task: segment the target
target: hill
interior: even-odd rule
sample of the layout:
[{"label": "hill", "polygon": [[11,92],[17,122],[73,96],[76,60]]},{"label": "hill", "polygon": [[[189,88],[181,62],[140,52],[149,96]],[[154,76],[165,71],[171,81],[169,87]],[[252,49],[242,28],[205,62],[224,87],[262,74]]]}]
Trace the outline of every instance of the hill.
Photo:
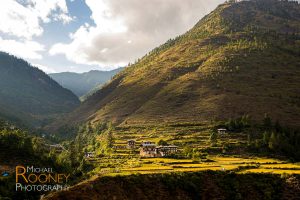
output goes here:
[{"label": "hill", "polygon": [[81,199],[168,199],[239,199],[293,199],[300,195],[299,182],[299,176],[282,178],[278,175],[264,174],[236,174],[225,172],[215,172],[210,171],[206,172],[182,173],[163,174],[141,175],[140,174],[128,176],[104,177],[100,177],[76,185],[65,191],[50,194],[42,199],[46,200]]},{"label": "hill", "polygon": [[[234,3],[226,3],[219,6],[211,13],[203,18],[190,30],[186,33],[165,43],[152,51],[137,62],[118,74],[107,84],[84,102],[80,107],[70,114],[66,121],[69,125],[89,121],[93,123],[104,121],[112,121],[120,125],[179,123],[192,123],[235,118],[245,115],[249,115],[255,120],[262,120],[266,112],[273,120],[277,120],[286,125],[300,127],[300,29],[300,5],[296,2],[269,0],[256,0]],[[54,129],[62,125],[59,121],[48,130]]]},{"label": "hill", "polygon": [[[16,200],[31,199],[39,199],[43,192],[37,191],[16,192],[16,166],[35,166],[33,167],[45,166],[52,168],[54,172],[57,171],[61,173],[73,172],[75,168],[71,168],[70,163],[71,163],[70,154],[66,151],[59,149],[49,145],[54,144],[48,140],[47,137],[40,137],[38,134],[21,129],[14,125],[0,119],[0,199],[12,199]],[[7,172],[7,175],[2,175]]]},{"label": "hill", "polygon": [[39,127],[55,116],[60,114],[64,114],[71,111],[81,103],[76,96],[70,91],[61,86],[42,71],[37,68],[31,66],[30,64],[23,60],[3,52],[0,52],[0,117],[29,126]]},{"label": "hill", "polygon": [[61,85],[66,88],[70,90],[79,97],[86,95],[90,92],[95,88],[99,88],[99,85],[103,85],[104,84],[108,81],[116,74],[122,70],[124,68],[119,68],[114,70],[108,71],[103,71],[93,70],[88,72],[82,73],[65,72],[49,74],[50,78],[51,77]]}]

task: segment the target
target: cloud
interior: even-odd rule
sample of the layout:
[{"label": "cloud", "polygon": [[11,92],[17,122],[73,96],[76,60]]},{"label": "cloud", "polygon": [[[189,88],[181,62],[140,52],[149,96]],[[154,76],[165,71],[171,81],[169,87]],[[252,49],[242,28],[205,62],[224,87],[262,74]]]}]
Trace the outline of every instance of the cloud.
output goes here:
[{"label": "cloud", "polygon": [[73,18],[68,15],[68,9],[65,0],[25,0],[21,1],[11,0],[6,0],[1,2],[0,13],[0,32],[10,35],[15,36],[22,38],[30,39],[34,36],[41,36],[44,30],[41,25],[43,23],[48,23],[52,21],[52,20],[61,21],[64,23],[69,23]]},{"label": "cloud", "polygon": [[1,38],[3,37],[0,37],[0,51],[4,51],[16,56],[21,57],[25,59],[42,59],[42,58],[41,52],[46,50],[45,49],[43,45],[37,42],[33,41],[26,41],[28,40],[23,41],[7,40]]},{"label": "cloud", "polygon": [[47,74],[52,73],[56,73],[56,69],[55,71],[53,68],[43,65],[35,63],[32,64],[32,65],[38,68],[46,73],[49,73]]},{"label": "cloud", "polygon": [[163,43],[167,40],[185,32],[193,26],[202,17],[213,9],[225,0],[213,0],[209,1],[203,0],[188,0],[184,1],[180,0],[129,0],[125,1],[113,0],[87,0],[85,1],[92,12],[91,18],[96,25],[84,24],[78,30],[70,34],[71,43],[58,43],[52,46],[49,52],[52,55],[63,54],[69,60],[78,64],[99,65],[109,65],[117,67],[133,61],[142,56],[155,47]]}]

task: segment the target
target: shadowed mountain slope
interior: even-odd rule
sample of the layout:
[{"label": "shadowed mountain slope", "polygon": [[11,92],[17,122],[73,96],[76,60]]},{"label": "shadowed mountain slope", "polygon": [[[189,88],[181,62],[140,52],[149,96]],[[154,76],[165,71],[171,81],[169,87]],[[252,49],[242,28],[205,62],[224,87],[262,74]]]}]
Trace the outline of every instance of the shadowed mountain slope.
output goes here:
[{"label": "shadowed mountain slope", "polygon": [[78,98],[70,91],[64,88],[39,69],[31,66],[30,64],[23,60],[15,57],[6,53],[0,52],[0,117],[25,125],[37,127],[47,123],[51,118],[60,114],[64,114],[71,111],[80,104]]}]

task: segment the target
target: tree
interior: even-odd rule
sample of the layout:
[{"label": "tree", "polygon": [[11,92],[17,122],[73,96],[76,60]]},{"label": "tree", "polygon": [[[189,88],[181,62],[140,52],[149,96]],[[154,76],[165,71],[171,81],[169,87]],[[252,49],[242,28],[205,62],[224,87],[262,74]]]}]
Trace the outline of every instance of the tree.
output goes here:
[{"label": "tree", "polygon": [[272,121],[270,117],[269,118],[268,114],[265,114],[264,116],[263,123],[263,127],[267,129],[270,129],[272,126]]},{"label": "tree", "polygon": [[87,125],[86,130],[87,134],[88,132],[89,134],[93,132],[93,129],[90,121]]},{"label": "tree", "polygon": [[277,133],[278,132],[282,132],[282,128],[278,120],[275,122],[275,123],[274,127]]},{"label": "tree", "polygon": [[278,138],[276,133],[274,132],[272,132],[272,133],[269,140],[268,147],[273,150],[275,150],[277,148],[278,144],[277,138]]},{"label": "tree", "polygon": [[252,137],[251,133],[248,133],[247,136],[247,144],[249,147],[252,143]]},{"label": "tree", "polygon": [[218,135],[216,131],[212,131],[210,137],[211,146],[215,146],[217,143]]},{"label": "tree", "polygon": [[226,2],[231,3],[236,3],[238,1],[234,0],[229,0]]},{"label": "tree", "polygon": [[165,146],[169,145],[168,144],[166,141],[161,139],[160,141],[159,139],[158,145]]},{"label": "tree", "polygon": [[114,144],[113,129],[111,124],[109,124],[108,130],[106,132],[106,140],[107,146],[108,148],[112,148]]},{"label": "tree", "polygon": [[270,133],[268,132],[264,132],[263,135],[263,143],[264,145],[268,145],[270,137]]}]

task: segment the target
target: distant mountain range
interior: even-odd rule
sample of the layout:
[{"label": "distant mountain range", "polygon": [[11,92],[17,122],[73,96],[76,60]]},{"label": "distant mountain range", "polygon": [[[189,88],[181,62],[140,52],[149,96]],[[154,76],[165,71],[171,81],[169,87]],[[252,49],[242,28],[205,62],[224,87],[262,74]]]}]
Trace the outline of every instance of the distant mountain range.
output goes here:
[{"label": "distant mountain range", "polygon": [[226,120],[247,115],[251,116],[253,120],[262,120],[266,113],[274,120],[286,125],[300,127],[300,14],[300,5],[296,2],[269,0],[261,1],[255,0],[236,3],[225,3],[219,6],[211,13],[198,22],[193,28],[183,35],[169,41],[155,49],[135,63],[116,75],[109,83],[90,97],[77,109],[66,118],[64,123],[58,122],[51,128],[56,128],[64,124],[77,124],[89,121],[93,123],[108,121],[123,125],[136,125],[164,123],[201,123],[213,120]]},{"label": "distant mountain range", "polygon": [[78,106],[80,103],[79,99],[70,91],[61,86],[41,70],[32,66],[25,61],[21,59],[3,52],[0,52],[0,118],[2,118],[28,126],[35,127],[41,126],[58,115],[64,114],[71,111]]},{"label": "distant mountain range", "polygon": [[108,81],[115,75],[123,69],[124,68],[120,68],[110,71],[102,71],[94,70],[84,73],[80,73],[66,72],[49,74],[50,78],[51,77],[60,84],[64,87],[70,90],[79,97],[83,97],[91,92],[96,88],[100,88],[100,86],[104,84]]}]

